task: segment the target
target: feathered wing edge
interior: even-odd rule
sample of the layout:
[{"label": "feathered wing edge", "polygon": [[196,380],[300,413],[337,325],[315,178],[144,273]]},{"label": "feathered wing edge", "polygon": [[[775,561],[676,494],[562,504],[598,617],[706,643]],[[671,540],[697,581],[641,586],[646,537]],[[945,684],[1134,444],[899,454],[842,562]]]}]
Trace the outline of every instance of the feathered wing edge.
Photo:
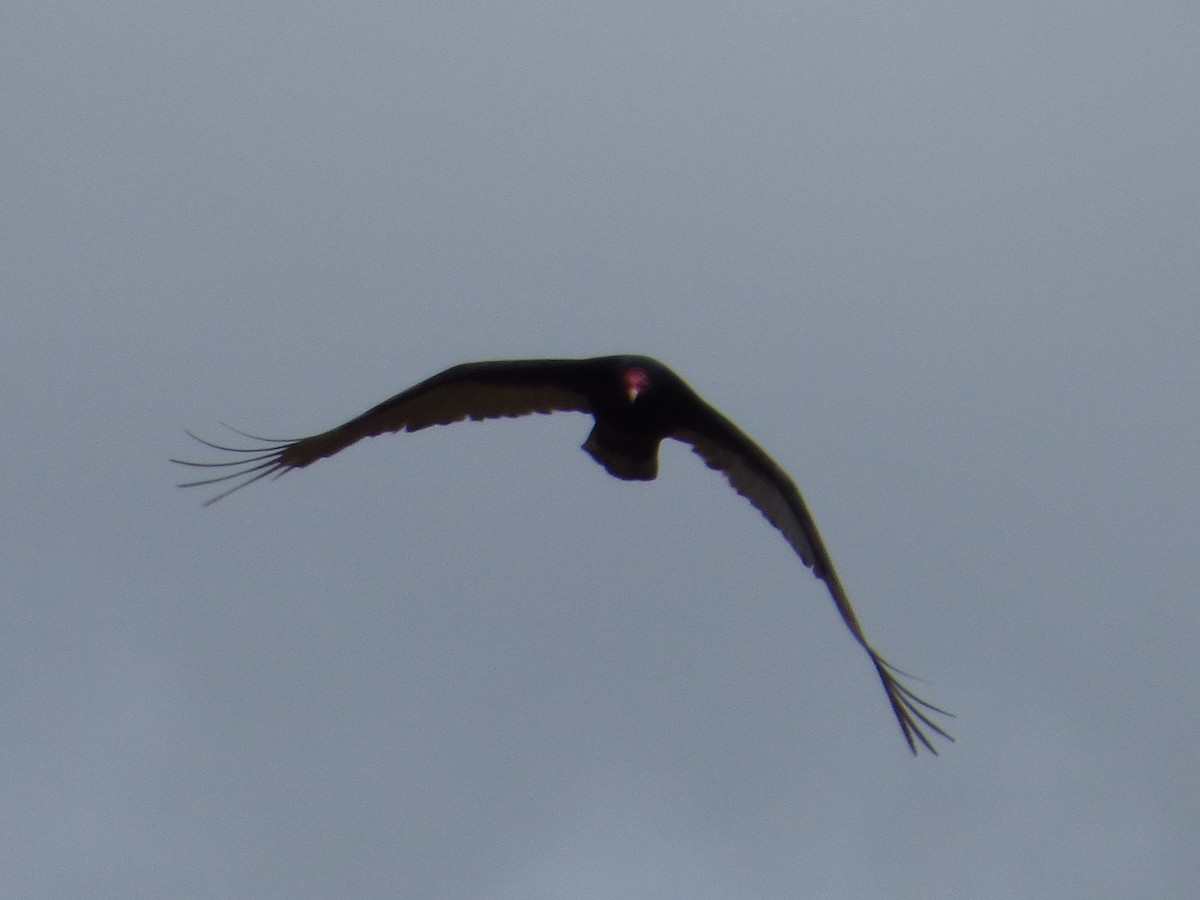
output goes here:
[{"label": "feathered wing edge", "polygon": [[214,443],[187,431],[188,436],[211,449],[239,455],[237,459],[208,462],[172,459],[172,463],[202,469],[232,469],[223,474],[181,483],[182,488],[237,482],[204,502],[205,507],[263,478],[274,477],[332,455],[366,437],[457,422],[561,411],[591,411],[581,380],[591,362],[587,360],[528,360],[469,363],[452,367],[408,389],[330,431],[295,440],[266,439],[230,428],[242,437],[261,444],[255,448]]},{"label": "feathered wing edge", "polygon": [[221,445],[202,438],[190,431],[184,431],[188,436],[207,447],[221,452],[239,454],[238,458],[219,462],[203,462],[171,458],[170,462],[189,467],[207,469],[233,468],[234,470],[220,475],[179,483],[179,487],[187,488],[219,484],[230,481],[237,482],[204,502],[203,506],[208,506],[253,483],[267,477],[280,477],[293,467],[282,460],[287,450],[306,439],[279,442],[247,434],[229,426],[224,426],[245,438],[261,442],[261,446],[254,448]]},{"label": "feathered wing edge", "polygon": [[748,500],[779,530],[801,559],[827,586],[841,616],[855,638],[868,654],[883,684],[889,703],[912,753],[916,756],[920,745],[937,756],[929,731],[953,742],[954,738],[931,716],[938,715],[953,717],[951,713],[924,700],[902,682],[901,677],[911,677],[887,661],[868,641],[811,515],[797,487],[783,469],[735,425],[713,408],[704,403],[701,427],[678,429],[670,436],[689,445],[710,467],[723,473],[736,491]]},{"label": "feathered wing edge", "polygon": [[[939,715],[953,718],[953,714],[925,700],[908,687],[900,678],[914,678],[887,661],[867,640],[860,624],[837,574],[830,562],[828,570],[816,573],[827,584],[835,603],[855,638],[869,655],[884,686],[889,703],[913,755],[918,754],[918,742],[933,754],[938,756],[938,752],[925,728],[952,742],[956,739],[930,716]],[[814,526],[814,539],[819,544],[821,539]],[[822,554],[828,559],[828,555],[821,546]]]}]

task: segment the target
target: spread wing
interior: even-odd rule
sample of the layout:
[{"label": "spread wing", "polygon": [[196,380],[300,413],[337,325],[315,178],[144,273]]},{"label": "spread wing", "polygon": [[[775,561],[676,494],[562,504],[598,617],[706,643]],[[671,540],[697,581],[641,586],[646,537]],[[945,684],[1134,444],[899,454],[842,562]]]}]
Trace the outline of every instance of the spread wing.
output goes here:
[{"label": "spread wing", "polygon": [[588,386],[593,364],[588,360],[521,360],[467,363],[454,366],[398,394],[353,419],[326,432],[296,440],[276,441],[238,433],[261,444],[256,447],[234,447],[213,443],[188,432],[196,440],[213,449],[238,455],[237,459],[215,462],[198,462],[176,459],[171,462],[198,468],[231,470],[222,474],[185,483],[180,486],[189,487],[235,482],[232,486],[206,501],[206,506],[266,476],[277,476],[335,454],[364,438],[390,432],[411,431],[466,420],[477,420],[561,411],[591,411]]},{"label": "spread wing", "polygon": [[709,467],[722,472],[736,491],[750,501],[782,534],[801,559],[827,586],[845,624],[870,657],[881,680],[893,711],[912,752],[917,753],[918,743],[937,755],[927,730],[953,741],[952,737],[930,716],[951,714],[923,700],[900,681],[901,672],[884,659],[867,639],[813,519],[797,487],[784,470],[734,424],[696,396],[697,407],[686,426],[677,427],[670,436],[690,445]]}]

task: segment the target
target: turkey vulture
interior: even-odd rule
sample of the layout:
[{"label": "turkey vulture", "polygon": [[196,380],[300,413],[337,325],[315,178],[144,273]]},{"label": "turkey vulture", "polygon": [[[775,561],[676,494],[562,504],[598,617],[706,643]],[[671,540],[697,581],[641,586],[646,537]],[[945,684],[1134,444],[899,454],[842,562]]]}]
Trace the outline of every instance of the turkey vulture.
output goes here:
[{"label": "turkey vulture", "polygon": [[908,746],[915,755],[919,744],[937,755],[927,730],[954,740],[931,716],[950,714],[920,698],[900,681],[901,672],[884,659],[867,640],[810,513],[793,481],[760,447],[663,364],[643,356],[620,355],[585,359],[551,359],[477,362],[456,365],[400,393],[355,418],[328,431],[298,440],[280,441],[242,435],[263,445],[255,448],[222,446],[187,433],[210,448],[241,455],[237,460],[216,462],[171,461],[194,467],[231,468],[231,472],[179,485],[190,487],[233,481],[233,486],[206,501],[206,506],[253,482],[305,466],[343,450],[363,438],[389,432],[412,431],[460,421],[572,411],[592,414],[595,423],[582,448],[612,475],[623,480],[646,481],[656,478],[659,442],[668,437],[688,444],[712,468],[722,472],[737,492],[745,497],[780,531],[806,566],[825,582],[847,627],[872,660]]}]

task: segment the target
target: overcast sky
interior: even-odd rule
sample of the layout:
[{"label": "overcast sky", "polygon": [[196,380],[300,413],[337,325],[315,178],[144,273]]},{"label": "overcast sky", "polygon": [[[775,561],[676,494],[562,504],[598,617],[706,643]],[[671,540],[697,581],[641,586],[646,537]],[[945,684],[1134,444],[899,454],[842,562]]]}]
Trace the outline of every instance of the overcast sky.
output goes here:
[{"label": "overcast sky", "polygon": [[[13,2],[0,14],[0,410],[0,722],[0,895],[29,898],[796,898],[1193,898],[1200,883],[1200,605],[1200,101],[1200,10],[1194,2],[777,2],[207,3]],[[816,581],[767,522],[681,445],[666,447],[658,482],[619,483],[577,449],[591,423],[577,414],[447,428],[378,440],[205,509],[167,458],[204,455],[182,429],[227,440],[219,423],[284,437],[326,429],[450,364],[471,359],[640,352],[663,359],[758,440],[800,483],[872,640],[956,718],[941,758],[909,756],[874,673]]]}]

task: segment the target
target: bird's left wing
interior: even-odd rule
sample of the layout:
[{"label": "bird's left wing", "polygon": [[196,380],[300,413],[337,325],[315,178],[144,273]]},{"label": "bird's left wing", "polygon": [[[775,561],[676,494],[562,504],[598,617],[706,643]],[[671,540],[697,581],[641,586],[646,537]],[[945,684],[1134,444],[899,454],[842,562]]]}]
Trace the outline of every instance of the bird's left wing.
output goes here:
[{"label": "bird's left wing", "polygon": [[796,485],[783,469],[730,420],[697,396],[693,399],[697,406],[687,425],[676,428],[670,436],[691,446],[709,467],[722,472],[736,491],[750,501],[782,534],[800,558],[827,586],[845,624],[870,657],[884,686],[888,699],[910,749],[916,754],[918,742],[936,755],[937,751],[925,729],[930,730],[949,740],[954,740],[930,715],[949,713],[921,699],[899,680],[901,673],[883,658],[867,639],[813,519]]},{"label": "bird's left wing", "polygon": [[234,481],[233,486],[206,501],[206,506],[257,480],[311,464],[317,460],[334,454],[364,438],[390,432],[409,431],[466,420],[477,420],[561,411],[590,411],[591,405],[586,389],[592,361],[564,359],[474,362],[456,365],[400,393],[347,422],[328,431],[297,440],[271,441],[240,433],[245,437],[262,442],[259,447],[231,447],[190,435],[212,449],[239,454],[238,459],[216,462],[171,461],[179,464],[205,468],[232,469],[224,474],[182,484],[189,487]]}]

